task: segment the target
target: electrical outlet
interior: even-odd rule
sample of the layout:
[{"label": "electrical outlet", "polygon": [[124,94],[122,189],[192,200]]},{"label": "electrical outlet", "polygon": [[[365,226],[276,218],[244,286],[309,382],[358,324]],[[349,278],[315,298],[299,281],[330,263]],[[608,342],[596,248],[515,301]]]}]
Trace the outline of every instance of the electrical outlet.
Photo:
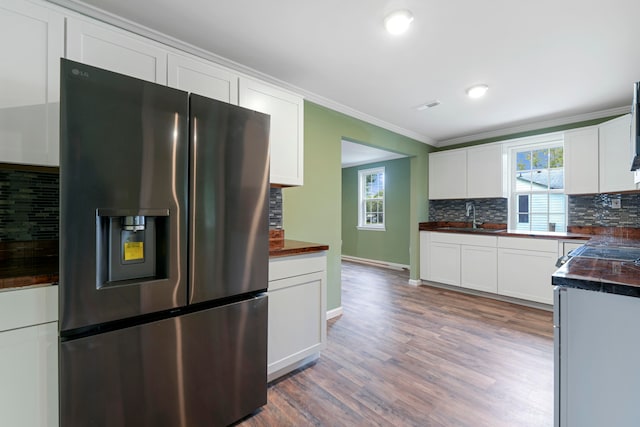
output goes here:
[{"label": "electrical outlet", "polygon": [[619,198],[615,198],[611,200],[611,208],[614,209],[620,209],[621,207],[621,199]]}]

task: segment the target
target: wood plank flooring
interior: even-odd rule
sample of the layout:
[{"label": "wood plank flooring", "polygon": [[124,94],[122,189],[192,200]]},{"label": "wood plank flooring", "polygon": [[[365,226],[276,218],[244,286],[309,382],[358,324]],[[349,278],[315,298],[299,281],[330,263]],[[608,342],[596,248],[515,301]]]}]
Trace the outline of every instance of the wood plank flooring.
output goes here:
[{"label": "wood plank flooring", "polygon": [[269,386],[267,405],[237,425],[246,426],[480,426],[494,427],[553,426],[553,338],[552,313],[545,311],[427,286],[413,287],[407,284],[409,274],[344,261],[342,265],[342,315],[328,323],[328,345],[318,362]]}]

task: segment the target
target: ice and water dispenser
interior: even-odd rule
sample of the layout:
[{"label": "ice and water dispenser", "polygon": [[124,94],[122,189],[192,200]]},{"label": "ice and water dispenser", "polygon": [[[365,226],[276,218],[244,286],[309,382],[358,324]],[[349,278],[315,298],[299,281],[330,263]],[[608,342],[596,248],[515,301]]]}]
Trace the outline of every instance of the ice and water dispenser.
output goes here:
[{"label": "ice and water dispenser", "polygon": [[168,278],[169,209],[146,209],[132,210],[98,209],[96,218],[97,244],[97,288],[131,284]]}]

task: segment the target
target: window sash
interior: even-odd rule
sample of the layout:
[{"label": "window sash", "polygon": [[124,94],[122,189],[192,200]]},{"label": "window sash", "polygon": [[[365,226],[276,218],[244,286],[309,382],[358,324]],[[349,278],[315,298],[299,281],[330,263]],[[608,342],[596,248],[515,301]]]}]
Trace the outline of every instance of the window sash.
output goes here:
[{"label": "window sash", "polygon": [[367,169],[359,171],[359,198],[358,221],[358,228],[365,229],[376,229],[380,230],[385,228],[385,197],[386,193],[385,168],[381,168]]},{"label": "window sash", "polygon": [[[551,223],[555,223],[555,230],[565,230],[567,223],[568,200],[564,192],[564,160],[561,167],[557,167],[558,152],[553,148],[563,148],[563,140],[556,138],[543,142],[524,145],[512,145],[509,149],[510,172],[509,183],[510,190],[509,215],[510,227],[519,230],[548,230]],[[553,182],[553,173],[557,179],[560,170],[562,169],[563,183]],[[535,173],[547,174],[535,182],[533,176],[526,176]],[[518,180],[518,174],[526,175],[524,180]],[[540,183],[546,181],[546,187]],[[532,155],[522,154],[528,152]]]}]

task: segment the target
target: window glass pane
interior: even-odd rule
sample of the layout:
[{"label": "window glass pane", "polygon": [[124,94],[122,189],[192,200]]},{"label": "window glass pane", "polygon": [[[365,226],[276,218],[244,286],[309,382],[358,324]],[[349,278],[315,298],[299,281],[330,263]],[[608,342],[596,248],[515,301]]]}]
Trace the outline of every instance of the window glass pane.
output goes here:
[{"label": "window glass pane", "polygon": [[531,169],[531,152],[529,151],[525,151],[523,152],[518,152],[516,155],[516,159],[517,163],[516,166],[516,170],[520,171],[523,170],[527,170]]},{"label": "window glass pane", "polygon": [[548,170],[536,170],[532,171],[531,175],[531,179],[532,191],[544,191],[548,190],[549,180],[549,175]]},{"label": "window glass pane", "polygon": [[548,217],[546,213],[544,214],[531,214],[531,224],[530,226],[532,231],[548,231]]},{"label": "window glass pane", "polygon": [[518,214],[518,223],[529,223],[529,214],[527,213],[523,214]]},{"label": "window glass pane", "polygon": [[564,189],[564,168],[554,169],[549,170],[549,181],[550,189]]},{"label": "window glass pane", "polygon": [[559,194],[555,193],[549,195],[549,212],[555,214],[564,214],[566,211],[566,199],[564,194]]},{"label": "window glass pane", "polygon": [[515,192],[531,191],[531,172],[517,172],[515,182]]},{"label": "window glass pane", "polygon": [[550,156],[549,167],[552,168],[556,168],[563,167],[563,147],[555,147],[550,149]]},{"label": "window glass pane", "polygon": [[531,194],[531,213],[544,213],[546,217],[548,210],[548,194],[544,193],[545,194]]},{"label": "window glass pane", "polygon": [[529,211],[529,195],[519,195],[518,198],[518,212],[521,213],[528,213]]},{"label": "window glass pane", "polygon": [[532,152],[533,164],[532,169],[541,169],[549,167],[549,149],[543,149],[541,150],[536,150]]}]

